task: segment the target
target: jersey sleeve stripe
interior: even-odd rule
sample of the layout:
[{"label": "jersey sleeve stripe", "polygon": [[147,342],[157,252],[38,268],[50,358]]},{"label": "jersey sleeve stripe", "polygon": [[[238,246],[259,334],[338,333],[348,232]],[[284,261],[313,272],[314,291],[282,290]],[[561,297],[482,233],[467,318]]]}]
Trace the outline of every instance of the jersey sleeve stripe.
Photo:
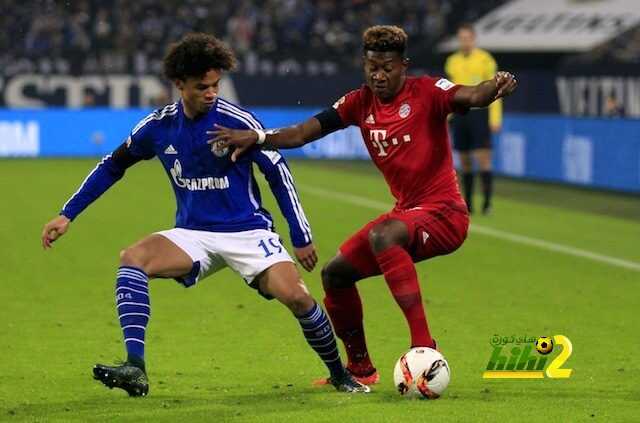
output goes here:
[{"label": "jersey sleeve stripe", "polygon": [[253,175],[251,172],[248,179],[248,193],[250,200],[254,207],[254,214],[258,216],[262,219],[268,224],[268,227],[271,231],[273,228],[273,222],[265,216],[259,210],[260,206],[256,200],[253,191]]},{"label": "jersey sleeve stripe", "polygon": [[300,228],[304,235],[305,242],[311,242],[311,237],[310,226],[305,215],[292,182],[292,178],[286,166],[281,162],[278,166],[282,179],[287,189],[290,199],[292,203],[294,212]]},{"label": "jersey sleeve stripe", "polygon": [[309,235],[310,241],[311,237],[311,228],[303,209],[296,190],[295,187],[293,177],[290,172],[288,168],[283,162],[278,165],[281,166],[284,173],[287,179],[286,180],[296,201],[296,206],[299,210],[302,222],[305,228]]},{"label": "jersey sleeve stripe", "polygon": [[251,202],[255,209],[256,211],[259,207],[259,205],[255,198],[253,191],[253,184],[252,179],[253,181],[253,175],[251,174],[248,179],[248,194]]},{"label": "jersey sleeve stripe", "polygon": [[278,151],[274,150],[260,150],[260,153],[267,157],[270,161],[274,165],[278,163],[282,158],[282,156]]},{"label": "jersey sleeve stripe", "polygon": [[241,109],[219,98],[218,103],[218,110],[223,109],[236,114],[243,117],[253,123],[253,128],[258,129],[264,129],[263,125],[254,117],[251,113]]},{"label": "jersey sleeve stripe", "polygon": [[175,103],[165,107],[160,111],[155,111],[148,115],[137,124],[132,131],[132,135],[139,131],[143,127],[149,122],[153,120],[161,120],[166,116],[170,116],[176,114],[178,110],[177,109],[177,103]]},{"label": "jersey sleeve stripe", "polygon": [[80,192],[81,192],[84,187],[86,183],[90,178],[99,168],[101,166],[105,163],[105,161],[111,158],[111,153],[103,158],[87,176],[83,181],[79,188],[78,189],[64,204],[61,210],[65,210],[67,206],[74,198]]},{"label": "jersey sleeve stripe", "polygon": [[218,100],[218,105],[228,110],[233,111],[241,115],[254,122],[259,128],[263,129],[263,125],[261,123],[252,113],[237,106],[223,99]]},{"label": "jersey sleeve stripe", "polygon": [[218,108],[217,111],[222,114],[232,117],[246,125],[248,127],[254,129],[261,129],[261,127],[257,126],[245,118],[234,113],[226,110],[227,109]]}]

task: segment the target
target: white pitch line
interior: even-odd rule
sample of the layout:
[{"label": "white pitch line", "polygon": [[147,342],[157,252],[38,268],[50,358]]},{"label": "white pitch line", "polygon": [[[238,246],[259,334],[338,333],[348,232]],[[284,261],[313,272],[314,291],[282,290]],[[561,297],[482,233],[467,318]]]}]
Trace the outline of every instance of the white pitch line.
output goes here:
[{"label": "white pitch line", "polygon": [[[535,247],[546,250],[565,254],[607,264],[618,267],[640,272],[640,263],[609,256],[565,245],[516,234],[496,229],[489,227],[472,224],[469,229],[473,232],[488,236],[521,244]],[[344,202],[359,206],[367,207],[371,209],[382,211],[387,211],[391,209],[390,204],[370,199],[356,195],[336,191],[332,191],[321,188],[298,184],[301,189],[311,194]]]}]

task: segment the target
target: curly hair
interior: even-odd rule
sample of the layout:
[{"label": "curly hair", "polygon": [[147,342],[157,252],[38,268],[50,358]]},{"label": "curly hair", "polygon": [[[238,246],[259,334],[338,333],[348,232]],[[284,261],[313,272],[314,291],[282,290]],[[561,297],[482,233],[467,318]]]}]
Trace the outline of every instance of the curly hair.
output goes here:
[{"label": "curly hair", "polygon": [[408,37],[404,30],[398,26],[388,25],[377,25],[368,28],[363,35],[363,51],[388,52],[398,52],[402,57],[406,53]]},{"label": "curly hair", "polygon": [[164,58],[163,63],[164,75],[170,80],[185,80],[190,77],[201,77],[209,71],[213,69],[226,71],[235,69],[237,60],[232,50],[224,43],[212,35],[201,33],[192,33],[186,35],[179,41],[170,45]]}]

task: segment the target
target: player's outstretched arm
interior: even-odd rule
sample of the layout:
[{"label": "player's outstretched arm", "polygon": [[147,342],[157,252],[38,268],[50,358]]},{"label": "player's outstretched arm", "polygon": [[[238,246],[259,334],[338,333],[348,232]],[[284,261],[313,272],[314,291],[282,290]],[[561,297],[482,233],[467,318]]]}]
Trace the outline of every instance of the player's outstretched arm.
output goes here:
[{"label": "player's outstretched arm", "polygon": [[85,209],[105,192],[113,185],[122,178],[127,168],[143,159],[131,154],[126,144],[123,144],[111,154],[104,157],[85,179],[80,187],[64,205],[59,216],[53,219],[44,226],[41,237],[43,248],[51,248],[53,243],[68,230],[69,224]]},{"label": "player's outstretched arm", "polygon": [[463,86],[458,89],[454,95],[453,102],[458,106],[462,108],[479,107],[486,107],[494,101],[500,98],[510,95],[517,88],[517,81],[514,75],[508,72],[497,72],[494,78],[491,79],[474,86]]},{"label": "player's outstretched arm", "polygon": [[206,133],[211,137],[208,141],[209,144],[221,142],[222,146],[234,146],[236,150],[232,153],[231,160],[233,161],[255,144],[263,144],[267,147],[287,149],[299,147],[307,143],[315,140],[319,138],[323,135],[321,125],[317,118],[313,117],[306,121],[288,127],[264,131],[251,129],[247,130],[243,130],[227,128],[219,125],[215,125],[215,129]]}]

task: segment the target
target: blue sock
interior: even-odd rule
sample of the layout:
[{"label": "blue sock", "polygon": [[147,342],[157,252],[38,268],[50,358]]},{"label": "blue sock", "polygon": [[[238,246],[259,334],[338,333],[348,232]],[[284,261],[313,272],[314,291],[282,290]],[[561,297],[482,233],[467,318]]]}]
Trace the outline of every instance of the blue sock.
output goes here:
[{"label": "blue sock", "polygon": [[144,371],[144,359],[145,333],[150,315],[150,303],[148,289],[148,277],[145,272],[138,268],[126,266],[121,266],[118,271],[117,275],[116,292],[116,301],[119,320],[123,331],[125,344],[128,356],[127,361],[139,367]]},{"label": "blue sock", "polygon": [[340,358],[333,330],[327,316],[321,307],[316,302],[311,310],[301,316],[297,316],[305,337],[309,344],[319,356],[325,364],[333,377],[341,377],[345,371]]}]

